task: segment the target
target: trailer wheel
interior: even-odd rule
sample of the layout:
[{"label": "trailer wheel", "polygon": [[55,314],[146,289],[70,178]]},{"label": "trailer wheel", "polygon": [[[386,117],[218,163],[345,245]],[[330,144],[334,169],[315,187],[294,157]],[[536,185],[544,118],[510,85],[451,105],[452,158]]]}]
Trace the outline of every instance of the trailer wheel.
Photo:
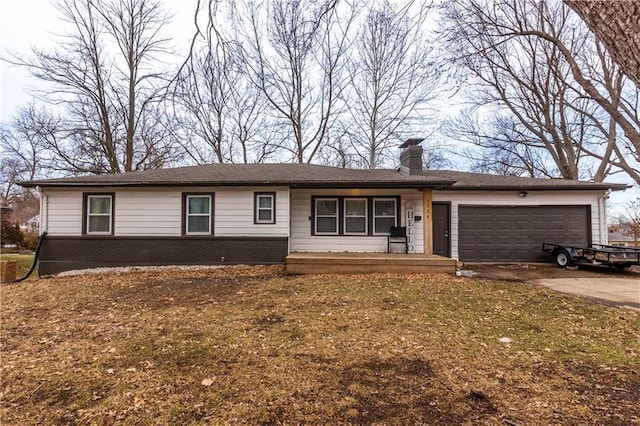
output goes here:
[{"label": "trailer wheel", "polygon": [[556,264],[560,267],[563,267],[570,266],[572,262],[569,254],[566,250],[562,249],[555,252],[555,260]]}]

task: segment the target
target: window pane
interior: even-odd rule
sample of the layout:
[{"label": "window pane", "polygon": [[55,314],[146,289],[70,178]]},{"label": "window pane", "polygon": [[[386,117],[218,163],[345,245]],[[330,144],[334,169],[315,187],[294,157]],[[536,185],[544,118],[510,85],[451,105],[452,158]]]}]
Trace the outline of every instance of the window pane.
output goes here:
[{"label": "window pane", "polygon": [[190,233],[210,233],[209,226],[209,216],[191,216],[187,218],[188,223],[188,227],[187,232]]},{"label": "window pane", "polygon": [[362,217],[360,218],[347,217],[345,220],[345,233],[366,233],[366,219]]},{"label": "window pane", "polygon": [[261,221],[271,221],[272,219],[271,210],[259,210],[258,215],[258,220]]},{"label": "window pane", "polygon": [[111,208],[111,197],[89,197],[89,212],[92,214],[110,214]]},{"label": "window pane", "polygon": [[110,232],[110,226],[111,216],[89,216],[88,232],[102,232],[106,233]]},{"label": "window pane", "polygon": [[345,202],[345,216],[366,216],[366,200],[351,200],[347,199]]},{"label": "window pane", "polygon": [[374,202],[375,206],[375,210],[374,215],[377,216],[395,216],[396,213],[395,200],[375,200]]},{"label": "window pane", "polygon": [[210,210],[209,211],[210,197],[188,197],[188,214],[208,214]]},{"label": "window pane", "polygon": [[327,217],[318,217],[317,220],[317,226],[316,233],[337,233],[337,218]]},{"label": "window pane", "polygon": [[258,196],[258,202],[259,208],[265,208],[270,209],[272,205],[272,197],[270,196]]},{"label": "window pane", "polygon": [[383,218],[376,218],[374,222],[375,224],[375,233],[389,233],[391,227],[396,225],[395,220],[395,218],[391,217],[385,217]]},{"label": "window pane", "polygon": [[337,215],[337,200],[328,200],[316,199],[316,215]]}]

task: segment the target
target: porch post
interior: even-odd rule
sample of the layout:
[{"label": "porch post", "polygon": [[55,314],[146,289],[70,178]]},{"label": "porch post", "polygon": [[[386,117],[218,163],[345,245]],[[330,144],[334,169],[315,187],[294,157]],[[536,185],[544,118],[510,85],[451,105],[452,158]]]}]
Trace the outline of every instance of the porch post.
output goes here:
[{"label": "porch post", "polygon": [[423,194],[423,220],[424,250],[424,254],[433,254],[433,240],[432,236],[433,232],[432,211],[432,190],[429,188],[425,188],[422,190]]}]

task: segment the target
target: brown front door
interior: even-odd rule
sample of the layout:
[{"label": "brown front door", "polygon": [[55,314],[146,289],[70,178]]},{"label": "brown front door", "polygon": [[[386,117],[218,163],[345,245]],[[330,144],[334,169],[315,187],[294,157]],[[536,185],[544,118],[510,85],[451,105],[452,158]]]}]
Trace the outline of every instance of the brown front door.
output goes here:
[{"label": "brown front door", "polygon": [[433,253],[441,256],[450,257],[450,203],[439,203],[435,202],[432,204],[433,230]]}]

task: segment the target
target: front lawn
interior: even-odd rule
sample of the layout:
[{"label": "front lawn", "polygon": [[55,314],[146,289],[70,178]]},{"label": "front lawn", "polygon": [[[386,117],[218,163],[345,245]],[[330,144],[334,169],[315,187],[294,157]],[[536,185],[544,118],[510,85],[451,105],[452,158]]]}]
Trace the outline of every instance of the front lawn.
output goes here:
[{"label": "front lawn", "polygon": [[436,275],[350,275],[285,276],[278,267],[238,267],[220,270],[144,272],[35,280],[1,287],[2,424],[443,424],[624,424],[640,422],[640,312],[606,307],[524,284]]}]

